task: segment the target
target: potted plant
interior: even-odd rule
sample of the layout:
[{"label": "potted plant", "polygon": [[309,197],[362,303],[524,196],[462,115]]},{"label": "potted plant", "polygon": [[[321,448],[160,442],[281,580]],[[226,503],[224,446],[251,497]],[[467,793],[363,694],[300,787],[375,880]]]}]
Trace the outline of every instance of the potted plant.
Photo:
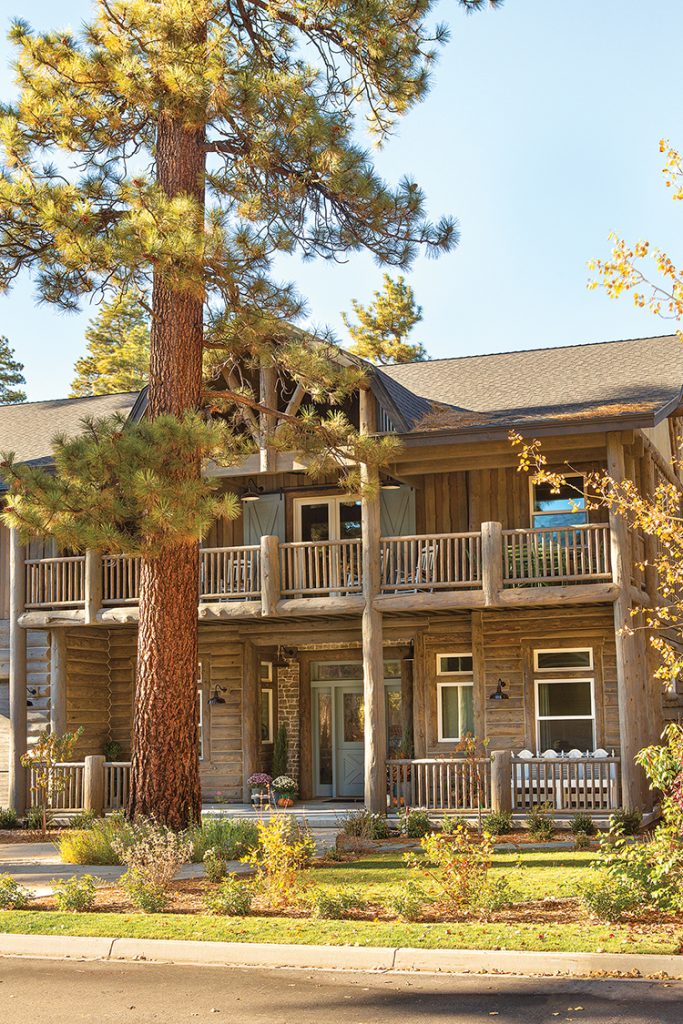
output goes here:
[{"label": "potted plant", "polygon": [[286,775],[280,775],[272,781],[272,788],[276,795],[278,806],[283,808],[290,807],[294,804],[297,792],[297,784],[295,780]]},{"label": "potted plant", "polygon": [[252,774],[248,780],[251,790],[251,801],[253,805],[260,805],[268,800],[270,786],[272,782],[272,778],[269,774],[262,772],[257,772]]}]

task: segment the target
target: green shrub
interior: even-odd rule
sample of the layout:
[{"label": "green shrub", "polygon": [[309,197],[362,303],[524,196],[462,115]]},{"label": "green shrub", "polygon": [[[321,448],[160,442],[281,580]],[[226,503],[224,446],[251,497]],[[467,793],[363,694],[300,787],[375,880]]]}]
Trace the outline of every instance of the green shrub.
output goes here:
[{"label": "green shrub", "polygon": [[68,879],[53,881],[54,889],[54,894],[58,907],[61,911],[84,912],[92,910],[95,902],[96,888],[96,880],[90,873],[79,877],[74,875]]},{"label": "green shrub", "polygon": [[489,875],[473,888],[470,905],[486,913],[495,912],[509,907],[519,898],[517,893],[512,888],[508,880],[503,876]]},{"label": "green shrub", "polygon": [[19,824],[19,819],[16,811],[12,808],[8,808],[4,809],[0,808],[0,829],[9,830],[18,828]]},{"label": "green shrub", "polygon": [[121,883],[122,887],[134,905],[145,913],[161,913],[167,908],[169,899],[167,890],[165,886],[151,881],[146,877],[135,871],[129,870],[122,878]]},{"label": "green shrub", "polygon": [[643,818],[642,813],[639,809],[628,810],[626,809],[621,809],[614,812],[610,818],[610,831],[615,832],[628,836],[634,836],[641,830]]},{"label": "green shrub", "polygon": [[433,827],[427,812],[423,810],[413,810],[408,809],[400,812],[399,817],[400,830],[406,837],[420,839],[433,830]]},{"label": "green shrub", "polygon": [[226,874],[226,862],[222,857],[219,852],[211,848],[204,853],[203,862],[206,876],[209,882],[216,883],[222,880]]},{"label": "green shrub", "polygon": [[31,896],[28,890],[22,886],[8,874],[0,874],[0,910],[18,910],[25,909],[29,904]]},{"label": "green shrub", "polygon": [[250,913],[255,894],[253,883],[239,878],[236,874],[232,873],[227,876],[216,888],[208,891],[204,897],[204,903],[207,910],[211,913],[230,916],[246,916]]},{"label": "green shrub", "polygon": [[59,851],[63,863],[100,866],[121,864],[121,860],[113,845],[126,826],[122,813],[118,813],[104,819],[98,819],[86,830],[68,830],[61,834],[59,840]]},{"label": "green shrub", "polygon": [[389,824],[385,816],[364,809],[350,812],[340,820],[341,829],[342,833],[348,836],[371,840],[388,838],[391,833]]},{"label": "green shrub", "polygon": [[91,829],[99,819],[93,810],[84,810],[70,817],[69,826],[70,828],[78,830],[84,830]]},{"label": "green shrub", "polygon": [[315,840],[309,830],[301,827],[290,817],[274,813],[267,821],[259,820],[257,824],[259,839],[258,849],[243,858],[257,870],[260,894],[270,909],[282,909],[299,903],[301,886],[300,872],[309,866],[316,852]]},{"label": "green shrub", "polygon": [[533,808],[526,819],[527,826],[532,839],[541,842],[545,842],[552,839],[554,832],[554,828],[549,809],[546,804],[538,807]]},{"label": "green shrub", "polygon": [[633,891],[641,893],[647,906],[666,912],[676,912],[683,909],[683,847],[677,834],[672,836],[663,825],[651,838],[640,841],[625,837],[620,834],[611,834],[601,845],[598,862],[609,878],[622,883]]},{"label": "green shrub", "polygon": [[[43,823],[43,808],[40,806],[28,808],[25,817],[25,829],[32,831],[42,831]],[[46,822],[48,827],[54,815],[50,810],[46,810],[45,814]]]},{"label": "green shrub", "polygon": [[590,849],[591,845],[591,836],[583,832],[577,832],[575,835],[574,849],[578,851],[584,851]]},{"label": "green shrub", "polygon": [[258,830],[255,822],[246,819],[218,818],[208,818],[203,820],[202,824],[189,830],[189,837],[192,843],[192,861],[199,864],[203,861],[207,850],[212,849],[225,861],[239,860],[258,847]]},{"label": "green shrub", "polygon": [[576,836],[582,834],[588,836],[593,836],[596,832],[596,827],[593,819],[588,813],[579,812],[574,815],[570,822],[570,831]]},{"label": "green shrub", "polygon": [[504,835],[508,834],[512,831],[513,825],[512,813],[509,811],[497,811],[489,814],[484,818],[483,825],[485,831],[494,836]]},{"label": "green shrub", "polygon": [[457,815],[444,815],[441,825],[443,834],[452,835],[464,828],[469,829],[471,826],[467,820],[461,816]]},{"label": "green shrub", "polygon": [[123,755],[123,747],[118,741],[110,740],[104,744],[103,753],[108,762],[117,762],[121,760]]},{"label": "green shrub", "polygon": [[646,898],[646,894],[638,887],[625,878],[612,877],[602,874],[584,885],[581,892],[581,901],[585,908],[601,920],[612,922],[620,921],[624,915],[637,910]]},{"label": "green shrub", "polygon": [[411,878],[405,885],[388,896],[385,905],[387,910],[395,915],[403,921],[412,922],[419,920],[428,906],[432,903],[433,899],[422,884]]},{"label": "green shrub", "polygon": [[338,920],[344,918],[350,911],[363,909],[365,902],[358,891],[348,888],[342,888],[332,891],[322,888],[314,888],[307,899],[317,918]]}]

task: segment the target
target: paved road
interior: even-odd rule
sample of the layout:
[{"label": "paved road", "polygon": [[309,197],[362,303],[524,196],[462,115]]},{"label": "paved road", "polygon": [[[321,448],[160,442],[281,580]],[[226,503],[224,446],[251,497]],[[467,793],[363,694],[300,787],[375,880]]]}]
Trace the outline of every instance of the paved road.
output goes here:
[{"label": "paved road", "polygon": [[284,970],[235,969],[166,965],[0,959],[0,1024],[153,1024],[200,1024],[224,1021],[233,1024],[425,1024],[477,1024],[494,1021],[506,1024],[562,1024],[573,1022],[597,1024],[680,1024],[683,983],[620,981],[583,981],[359,974]]}]

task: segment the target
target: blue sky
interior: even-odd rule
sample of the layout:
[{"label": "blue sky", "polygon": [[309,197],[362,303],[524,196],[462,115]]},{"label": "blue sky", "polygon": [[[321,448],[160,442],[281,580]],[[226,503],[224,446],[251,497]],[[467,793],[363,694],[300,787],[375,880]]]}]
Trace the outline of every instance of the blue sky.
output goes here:
[{"label": "blue sky", "polygon": [[[504,9],[467,18],[451,0],[443,0],[439,13],[451,23],[453,37],[441,56],[430,97],[400,125],[398,135],[377,157],[381,172],[392,180],[409,171],[426,189],[432,216],[447,212],[459,217],[462,235],[458,249],[438,261],[419,259],[409,277],[426,314],[418,336],[434,358],[665,333],[668,327],[625,301],[615,302],[586,289],[588,258],[608,253],[608,232],[618,230],[629,238],[648,237],[683,258],[676,246],[683,209],[668,198],[662,180],[658,140],[663,135],[682,146],[680,44],[683,33],[683,4],[676,0],[643,5],[642,0],[508,0]],[[31,400],[66,395],[74,361],[83,351],[83,329],[88,315],[68,316],[35,304],[30,283],[23,281],[0,300],[0,334],[7,335],[24,365]],[[345,265],[285,263],[282,268],[309,298],[313,322],[330,325],[344,338],[340,315],[354,297],[364,301],[381,281],[381,272],[368,257],[356,255]],[[1,17],[6,24],[14,10],[41,28],[75,26],[89,13],[90,0],[3,0]],[[0,41],[0,96],[10,96],[9,46]]]}]

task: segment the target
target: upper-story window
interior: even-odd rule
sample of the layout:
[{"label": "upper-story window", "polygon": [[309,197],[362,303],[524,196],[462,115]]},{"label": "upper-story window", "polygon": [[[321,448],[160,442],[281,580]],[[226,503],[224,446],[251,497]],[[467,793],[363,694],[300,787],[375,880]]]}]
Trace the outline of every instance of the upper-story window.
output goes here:
[{"label": "upper-story window", "polygon": [[359,499],[345,496],[318,497],[295,499],[294,509],[296,540],[303,541],[349,540],[361,537],[361,503]]},{"label": "upper-story window", "polygon": [[547,482],[532,484],[532,527],[537,528],[553,528],[565,526],[577,526],[589,522],[584,495],[584,479],[582,475],[569,476],[555,493],[551,484]]}]

